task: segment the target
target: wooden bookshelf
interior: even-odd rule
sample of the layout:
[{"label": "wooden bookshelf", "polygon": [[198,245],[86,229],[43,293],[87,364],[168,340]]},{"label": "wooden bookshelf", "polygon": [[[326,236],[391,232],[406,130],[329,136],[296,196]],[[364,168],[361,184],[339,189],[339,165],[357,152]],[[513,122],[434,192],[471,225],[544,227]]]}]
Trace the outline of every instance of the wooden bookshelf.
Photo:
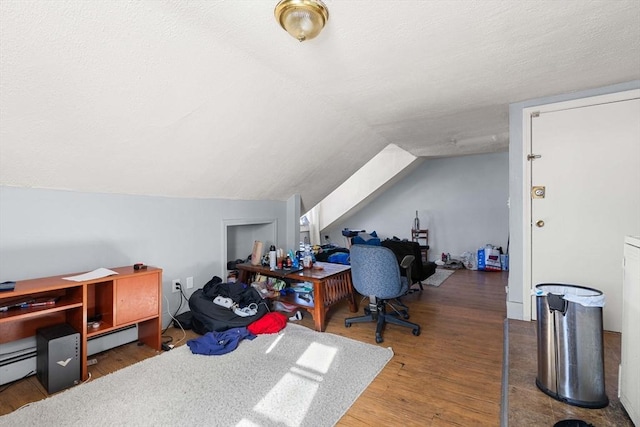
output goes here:
[{"label": "wooden bookshelf", "polygon": [[[10,307],[0,313],[0,344],[36,335],[37,329],[61,323],[68,323],[81,335],[81,359],[87,361],[87,338],[101,335],[134,324],[138,324],[139,340],[158,351],[161,347],[161,318],[162,270],[154,267],[134,271],[133,266],[110,268],[118,274],[107,277],[79,282],[70,281],[63,278],[77,275],[77,273],[28,280],[18,281],[13,291],[0,293],[0,307]],[[87,362],[81,364],[81,377],[84,381],[87,377]],[[99,318],[97,327],[89,320]],[[49,301],[47,304],[34,306],[34,303]]]},{"label": "wooden bookshelf", "polygon": [[420,246],[422,258],[422,262],[424,263],[428,262],[429,238],[429,229],[411,229],[411,237],[412,241],[417,242]]}]

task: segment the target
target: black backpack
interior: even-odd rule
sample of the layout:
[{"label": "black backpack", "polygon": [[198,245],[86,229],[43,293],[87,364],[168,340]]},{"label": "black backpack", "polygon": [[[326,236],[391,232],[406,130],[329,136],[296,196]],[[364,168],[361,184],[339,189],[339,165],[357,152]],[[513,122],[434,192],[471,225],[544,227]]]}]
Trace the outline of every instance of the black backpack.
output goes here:
[{"label": "black backpack", "polygon": [[[203,288],[195,291],[189,298],[189,304],[192,315],[192,329],[197,333],[202,335],[214,331],[218,332],[237,327],[245,327],[257,320],[269,311],[267,304],[253,287],[240,283],[223,283],[219,276],[214,276]],[[235,314],[233,310],[219,305],[212,301],[218,296],[232,299],[241,309],[255,303],[258,309],[255,315],[243,317]]]}]

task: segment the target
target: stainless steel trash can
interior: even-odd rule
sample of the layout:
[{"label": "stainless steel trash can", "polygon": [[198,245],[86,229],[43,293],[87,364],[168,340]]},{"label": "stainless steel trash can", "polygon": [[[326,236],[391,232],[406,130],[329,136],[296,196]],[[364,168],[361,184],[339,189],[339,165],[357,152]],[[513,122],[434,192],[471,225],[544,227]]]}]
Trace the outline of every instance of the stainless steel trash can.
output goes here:
[{"label": "stainless steel trash can", "polygon": [[571,405],[588,408],[602,408],[607,406],[609,402],[605,390],[602,309],[604,305],[604,296],[601,291],[586,287],[572,285],[547,283],[537,285],[535,289],[537,317],[537,344],[538,372],[535,385],[543,392],[556,399]]}]

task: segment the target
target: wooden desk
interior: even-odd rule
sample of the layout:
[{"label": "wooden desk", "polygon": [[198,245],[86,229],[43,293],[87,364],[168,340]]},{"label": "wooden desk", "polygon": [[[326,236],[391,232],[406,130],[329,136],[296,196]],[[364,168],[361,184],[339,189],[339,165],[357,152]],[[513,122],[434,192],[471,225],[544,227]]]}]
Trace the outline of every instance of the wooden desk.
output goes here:
[{"label": "wooden desk", "polygon": [[256,266],[249,264],[238,264],[237,267],[240,273],[239,282],[250,284],[257,273],[269,277],[274,277],[282,279],[313,283],[313,296],[310,301],[306,301],[296,294],[289,294],[275,298],[285,303],[294,305],[307,311],[312,314],[317,331],[323,332],[326,326],[325,322],[326,314],[331,307],[343,299],[347,298],[351,312],[357,312],[357,306],[351,279],[350,266],[330,263],[318,262],[314,265],[321,266],[323,270],[311,269],[306,269],[291,273],[284,274],[280,271],[271,271],[268,267]]},{"label": "wooden desk", "polygon": [[[89,338],[115,331],[133,324],[138,324],[139,341],[159,351],[161,346],[162,269],[152,267],[137,271],[131,266],[110,269],[119,274],[101,278],[77,282],[62,279],[79,273],[27,280],[17,281],[14,291],[0,293],[0,307],[13,303],[42,298],[56,298],[55,304],[46,306],[25,308],[13,308],[0,312],[0,344],[36,335],[36,329],[61,323],[69,323],[81,336],[81,379],[87,380],[87,343]],[[88,319],[100,314],[101,320],[98,328],[89,328]]]}]

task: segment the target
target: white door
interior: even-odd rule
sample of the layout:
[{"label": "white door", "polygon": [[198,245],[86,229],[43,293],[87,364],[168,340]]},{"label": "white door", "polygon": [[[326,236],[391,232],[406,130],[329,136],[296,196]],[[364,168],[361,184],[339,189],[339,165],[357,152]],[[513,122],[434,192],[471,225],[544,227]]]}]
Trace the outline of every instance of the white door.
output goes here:
[{"label": "white door", "polygon": [[[640,233],[640,99],[636,99],[544,112],[531,117],[531,154],[539,157],[531,160],[531,186],[544,186],[544,197],[531,199],[531,287],[541,283],[562,283],[586,286],[600,290],[605,294],[604,325],[605,330],[620,331],[622,303],[622,243],[625,235],[636,235]],[[532,302],[532,318],[535,319],[535,297]]]}]

